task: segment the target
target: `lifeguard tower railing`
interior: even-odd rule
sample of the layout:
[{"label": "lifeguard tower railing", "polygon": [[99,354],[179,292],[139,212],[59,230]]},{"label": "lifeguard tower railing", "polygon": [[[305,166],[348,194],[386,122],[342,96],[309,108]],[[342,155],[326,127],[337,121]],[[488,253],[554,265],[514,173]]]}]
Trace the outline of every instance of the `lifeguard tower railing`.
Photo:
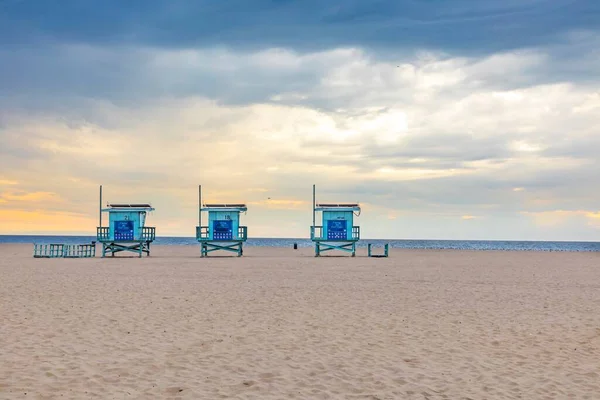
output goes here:
[{"label": "lifeguard tower railing", "polygon": [[[247,240],[247,232],[248,230],[246,226],[239,226],[238,228],[237,235],[231,235],[231,237],[226,233],[223,240],[227,240],[238,241],[238,240],[245,241]],[[210,230],[208,226],[196,226],[196,238],[201,241],[204,240],[210,240]],[[219,233],[216,234],[217,240],[219,237]]]},{"label": "lifeguard tower railing", "polygon": [[328,231],[329,235],[325,235],[324,230],[322,225],[320,226],[311,226],[311,241],[319,240],[323,241],[327,240],[331,241],[344,240],[344,241],[351,240],[357,241],[360,240],[360,226],[352,226],[350,240],[344,231],[343,233]]},{"label": "lifeguard tower railing", "polygon": [[[149,241],[151,242],[155,240],[156,236],[155,237],[156,227],[142,227],[141,236],[141,241]],[[110,241],[110,227],[97,227],[97,237],[98,241]]]}]

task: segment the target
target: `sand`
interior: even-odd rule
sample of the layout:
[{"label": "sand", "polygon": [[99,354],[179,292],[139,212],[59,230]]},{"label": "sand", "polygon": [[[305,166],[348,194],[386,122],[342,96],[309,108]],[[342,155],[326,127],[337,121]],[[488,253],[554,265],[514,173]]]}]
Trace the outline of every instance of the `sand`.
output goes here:
[{"label": "sand", "polygon": [[33,259],[31,245],[0,245],[0,399],[493,399],[600,399],[600,254],[591,253],[484,252],[392,249],[389,259],[367,258],[362,248],[357,257],[312,257],[312,249],[275,249],[246,247],[244,257],[199,258],[199,246],[155,246],[151,258]]}]

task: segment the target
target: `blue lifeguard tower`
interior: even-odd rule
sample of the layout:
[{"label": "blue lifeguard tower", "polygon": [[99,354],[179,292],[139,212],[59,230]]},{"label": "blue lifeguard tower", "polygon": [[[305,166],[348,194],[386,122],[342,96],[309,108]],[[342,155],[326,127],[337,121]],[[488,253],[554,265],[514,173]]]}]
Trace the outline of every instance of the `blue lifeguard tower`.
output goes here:
[{"label": "blue lifeguard tower", "polygon": [[[313,224],[311,227],[311,239],[315,244],[315,256],[319,257],[322,252],[333,250],[339,250],[351,253],[354,258],[356,251],[356,244],[360,238],[360,227],[353,224],[354,216],[360,215],[360,207],[358,203],[325,203],[317,204],[315,199],[315,185],[313,185]],[[316,226],[316,213],[321,212],[321,226]]]},{"label": "blue lifeguard tower", "polygon": [[[97,239],[102,245],[102,257],[105,257],[108,253],[112,256],[119,252],[126,251],[137,253],[141,258],[144,252],[149,256],[150,254],[150,245],[155,239],[155,227],[146,227],[145,224],[147,212],[154,211],[150,204],[142,203],[129,204],[129,203],[108,204],[106,208],[102,208],[102,186],[100,186],[100,207],[99,226],[97,229]],[[106,228],[102,226],[102,212],[108,212],[109,224]]]},{"label": "blue lifeguard tower", "polygon": [[[208,256],[208,253],[220,250],[236,253],[238,257],[243,255],[243,244],[247,239],[247,226],[240,226],[240,213],[248,211],[246,204],[233,204],[229,203],[217,204],[202,204],[202,193],[201,186],[199,186],[199,223],[196,229],[196,238],[201,246],[201,257]],[[208,212],[208,226],[202,226],[202,211]]]}]

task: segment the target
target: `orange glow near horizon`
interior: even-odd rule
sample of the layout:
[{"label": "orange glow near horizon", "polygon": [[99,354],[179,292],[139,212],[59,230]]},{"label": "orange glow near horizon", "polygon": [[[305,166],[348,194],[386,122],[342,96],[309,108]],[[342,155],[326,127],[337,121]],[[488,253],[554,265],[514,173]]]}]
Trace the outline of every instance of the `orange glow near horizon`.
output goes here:
[{"label": "orange glow near horizon", "polygon": [[95,228],[98,220],[82,214],[67,212],[40,210],[0,210],[0,225],[2,228],[1,234],[19,234],[35,232],[62,232],[66,233],[95,232]]}]

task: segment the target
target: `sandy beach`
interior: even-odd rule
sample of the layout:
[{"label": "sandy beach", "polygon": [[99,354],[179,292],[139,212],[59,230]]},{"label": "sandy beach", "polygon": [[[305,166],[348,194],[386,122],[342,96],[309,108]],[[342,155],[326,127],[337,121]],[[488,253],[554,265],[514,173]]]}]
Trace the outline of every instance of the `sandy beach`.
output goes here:
[{"label": "sandy beach", "polygon": [[367,258],[363,248],[356,257],[312,257],[312,249],[245,248],[244,257],[199,258],[199,246],[155,246],[151,258],[33,259],[31,245],[0,245],[0,399],[485,399],[600,399],[600,253],[482,252],[392,249],[389,259]]}]

